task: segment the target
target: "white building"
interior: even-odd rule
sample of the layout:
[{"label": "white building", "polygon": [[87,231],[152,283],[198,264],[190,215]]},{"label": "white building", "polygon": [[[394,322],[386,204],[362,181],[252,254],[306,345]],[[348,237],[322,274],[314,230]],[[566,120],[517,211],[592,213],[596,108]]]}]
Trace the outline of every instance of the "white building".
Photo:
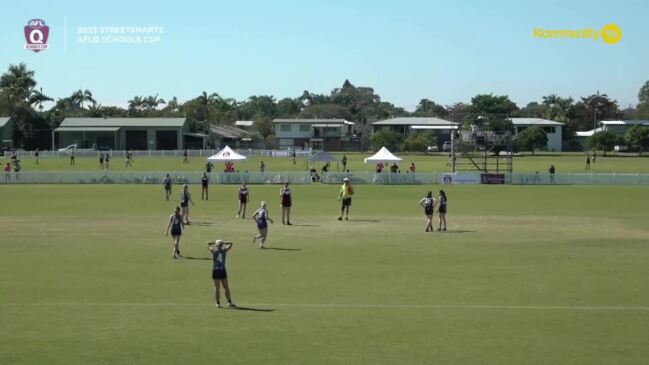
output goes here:
[{"label": "white building", "polygon": [[351,141],[354,137],[353,127],[355,123],[342,119],[274,119],[273,123],[275,131],[275,135],[278,140],[280,148],[295,148],[293,147],[332,150],[339,150],[343,148],[345,142]]},{"label": "white building", "polygon": [[563,124],[558,122],[539,118],[510,118],[514,127],[514,139],[517,134],[530,127],[540,127],[546,133],[548,142],[546,148],[549,151],[558,152],[562,152],[562,130]]}]

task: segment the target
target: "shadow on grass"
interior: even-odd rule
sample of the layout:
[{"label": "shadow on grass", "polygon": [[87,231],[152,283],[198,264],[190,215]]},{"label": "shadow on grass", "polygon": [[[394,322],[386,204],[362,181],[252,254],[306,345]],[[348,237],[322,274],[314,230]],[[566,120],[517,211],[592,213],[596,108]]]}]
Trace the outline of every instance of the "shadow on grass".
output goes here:
[{"label": "shadow on grass", "polygon": [[292,224],[293,226],[300,227],[319,227],[319,225],[311,224]]},{"label": "shadow on grass", "polygon": [[264,308],[257,308],[241,306],[236,306],[238,307],[232,308],[229,309],[236,310],[245,311],[264,312],[274,312],[275,310],[276,309]]},{"label": "shadow on grass", "polygon": [[272,247],[266,247],[266,250],[270,250],[285,251],[301,251],[301,249],[299,248],[290,248]]},{"label": "shadow on grass", "polygon": [[349,221],[354,222],[361,222],[378,223],[383,221],[376,219],[349,219]]},{"label": "shadow on grass", "polygon": [[196,222],[190,222],[189,226],[214,226],[217,224],[210,222],[200,222],[194,221]]},{"label": "shadow on grass", "polygon": [[469,230],[448,230],[446,231],[437,231],[437,233],[453,233],[457,234],[466,233],[474,233],[477,231]]},{"label": "shadow on grass", "polygon": [[186,256],[182,256],[182,258],[189,260],[213,260],[212,258],[206,257],[196,257]]}]

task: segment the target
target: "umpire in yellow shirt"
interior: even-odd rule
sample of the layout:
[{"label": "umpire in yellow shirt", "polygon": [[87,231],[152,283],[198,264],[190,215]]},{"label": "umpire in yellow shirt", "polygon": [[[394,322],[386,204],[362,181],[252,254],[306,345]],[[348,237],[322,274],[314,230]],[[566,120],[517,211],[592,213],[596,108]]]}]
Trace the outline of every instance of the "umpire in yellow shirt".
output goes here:
[{"label": "umpire in yellow shirt", "polygon": [[342,199],[341,213],[337,220],[342,221],[343,217],[343,214],[345,214],[345,220],[348,220],[349,210],[352,203],[352,196],[354,193],[353,187],[351,186],[349,178],[344,178],[339,195],[338,200],[339,202]]}]

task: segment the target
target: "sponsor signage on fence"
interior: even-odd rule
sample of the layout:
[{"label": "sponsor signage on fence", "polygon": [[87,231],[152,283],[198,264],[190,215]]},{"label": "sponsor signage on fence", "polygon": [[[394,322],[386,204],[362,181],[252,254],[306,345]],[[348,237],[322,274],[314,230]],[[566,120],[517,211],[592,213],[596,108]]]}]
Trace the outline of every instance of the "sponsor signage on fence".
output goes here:
[{"label": "sponsor signage on fence", "polygon": [[505,182],[505,175],[503,174],[485,173],[481,174],[481,180],[482,184],[504,184]]},{"label": "sponsor signage on fence", "polygon": [[441,184],[448,184],[446,185],[453,184],[480,184],[481,181],[479,173],[457,172],[459,173],[453,173],[443,174],[441,177]]}]

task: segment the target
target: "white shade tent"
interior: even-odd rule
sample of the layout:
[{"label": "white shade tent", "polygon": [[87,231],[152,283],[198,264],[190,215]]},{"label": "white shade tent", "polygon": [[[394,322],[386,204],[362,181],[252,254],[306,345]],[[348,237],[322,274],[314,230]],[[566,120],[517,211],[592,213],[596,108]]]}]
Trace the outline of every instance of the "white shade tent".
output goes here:
[{"label": "white shade tent", "polygon": [[386,147],[382,147],[377,153],[370,157],[364,159],[365,164],[366,163],[371,162],[369,163],[374,163],[385,162],[383,163],[397,162],[402,161],[402,159],[392,154]]},{"label": "white shade tent", "polygon": [[236,152],[232,150],[229,146],[225,146],[224,148],[215,154],[207,158],[210,161],[237,161],[246,160],[247,157]]}]

